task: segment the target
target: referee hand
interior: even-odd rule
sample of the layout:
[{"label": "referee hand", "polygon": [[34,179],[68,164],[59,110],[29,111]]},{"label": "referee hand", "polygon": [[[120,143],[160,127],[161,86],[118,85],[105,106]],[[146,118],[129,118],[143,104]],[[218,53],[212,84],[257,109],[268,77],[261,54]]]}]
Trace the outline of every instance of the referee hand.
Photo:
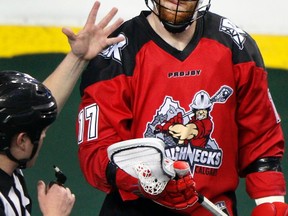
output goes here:
[{"label": "referee hand", "polygon": [[46,216],[66,216],[70,215],[71,212],[75,202],[75,195],[71,193],[70,189],[64,187],[57,184],[53,184],[50,188],[47,187],[44,182],[40,180],[38,183],[37,187],[38,191],[38,198],[39,206],[43,215]]}]

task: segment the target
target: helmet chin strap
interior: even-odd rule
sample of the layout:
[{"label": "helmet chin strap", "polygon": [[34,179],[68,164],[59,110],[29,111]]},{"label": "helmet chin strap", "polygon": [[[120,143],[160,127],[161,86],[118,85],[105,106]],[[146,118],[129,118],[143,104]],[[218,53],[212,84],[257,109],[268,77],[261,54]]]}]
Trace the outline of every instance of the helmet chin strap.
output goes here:
[{"label": "helmet chin strap", "polygon": [[26,167],[27,162],[31,159],[23,159],[19,160],[14,157],[11,153],[9,149],[6,149],[5,152],[8,158],[13,161],[17,163],[18,163],[18,168],[23,169],[27,168]]},{"label": "helmet chin strap", "polygon": [[176,34],[176,33],[180,33],[186,30],[188,26],[189,27],[192,23],[193,22],[189,22],[182,24],[173,24],[163,21],[161,21],[161,22],[166,30],[171,33]]},{"label": "helmet chin strap", "polygon": [[25,159],[20,159],[20,160],[14,157],[11,153],[9,148],[5,149],[5,152],[8,158],[13,161],[17,163],[18,163],[18,168],[23,169],[25,169],[28,161],[30,161],[35,155],[37,151],[38,147],[39,140],[37,140],[33,142],[33,147],[32,152],[29,158]]}]

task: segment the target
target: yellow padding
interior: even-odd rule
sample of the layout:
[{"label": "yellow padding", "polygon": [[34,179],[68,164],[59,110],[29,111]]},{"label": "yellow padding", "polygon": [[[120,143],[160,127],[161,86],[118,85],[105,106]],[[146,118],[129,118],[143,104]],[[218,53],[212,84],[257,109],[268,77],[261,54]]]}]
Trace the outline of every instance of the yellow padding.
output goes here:
[{"label": "yellow padding", "polygon": [[70,50],[67,40],[66,36],[62,32],[62,28],[58,27],[50,27],[42,26],[44,27],[28,26],[0,26],[0,57],[11,57],[19,55],[27,54],[46,53],[62,53],[66,53]]},{"label": "yellow padding", "polygon": [[266,66],[266,67],[273,68],[288,69],[288,35],[286,36],[265,35],[252,35],[253,37],[256,41],[263,56]]},{"label": "yellow padding", "polygon": [[[31,54],[44,53],[67,53],[70,48],[65,35],[61,32],[61,27],[42,26],[0,26],[0,57],[11,57],[19,55]],[[267,68],[271,68],[288,69],[288,36],[262,35],[252,35],[256,41],[261,51]],[[72,28],[74,32],[79,31],[79,28]]]}]

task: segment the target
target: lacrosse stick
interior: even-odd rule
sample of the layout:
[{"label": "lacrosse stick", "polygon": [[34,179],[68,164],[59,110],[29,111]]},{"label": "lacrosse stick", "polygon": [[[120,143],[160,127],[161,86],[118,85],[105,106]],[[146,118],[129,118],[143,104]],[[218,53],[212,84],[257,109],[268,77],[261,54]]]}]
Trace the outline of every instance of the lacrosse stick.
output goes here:
[{"label": "lacrosse stick", "polygon": [[[165,146],[164,142],[162,140],[155,138],[138,138],[124,141],[116,143],[108,147],[107,151],[110,161],[116,165],[130,175],[140,180],[140,183],[145,192],[152,195],[157,195],[161,193],[165,188],[169,180],[175,178],[177,174],[180,177],[190,171],[189,164],[186,172],[182,173],[178,173],[177,168],[174,167],[174,161],[166,157],[164,152]],[[219,209],[215,204],[210,201],[204,196],[198,193],[198,201],[202,206],[208,210],[215,216],[228,216],[224,212]]]}]

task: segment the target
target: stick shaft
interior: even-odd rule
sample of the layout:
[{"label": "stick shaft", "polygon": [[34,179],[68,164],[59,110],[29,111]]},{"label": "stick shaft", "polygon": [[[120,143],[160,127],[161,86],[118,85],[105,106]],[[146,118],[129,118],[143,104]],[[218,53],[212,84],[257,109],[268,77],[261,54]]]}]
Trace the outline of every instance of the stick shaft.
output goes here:
[{"label": "stick shaft", "polygon": [[221,210],[213,203],[204,196],[200,194],[198,194],[199,199],[198,202],[199,203],[205,208],[211,212],[214,216],[226,216],[228,215]]}]

